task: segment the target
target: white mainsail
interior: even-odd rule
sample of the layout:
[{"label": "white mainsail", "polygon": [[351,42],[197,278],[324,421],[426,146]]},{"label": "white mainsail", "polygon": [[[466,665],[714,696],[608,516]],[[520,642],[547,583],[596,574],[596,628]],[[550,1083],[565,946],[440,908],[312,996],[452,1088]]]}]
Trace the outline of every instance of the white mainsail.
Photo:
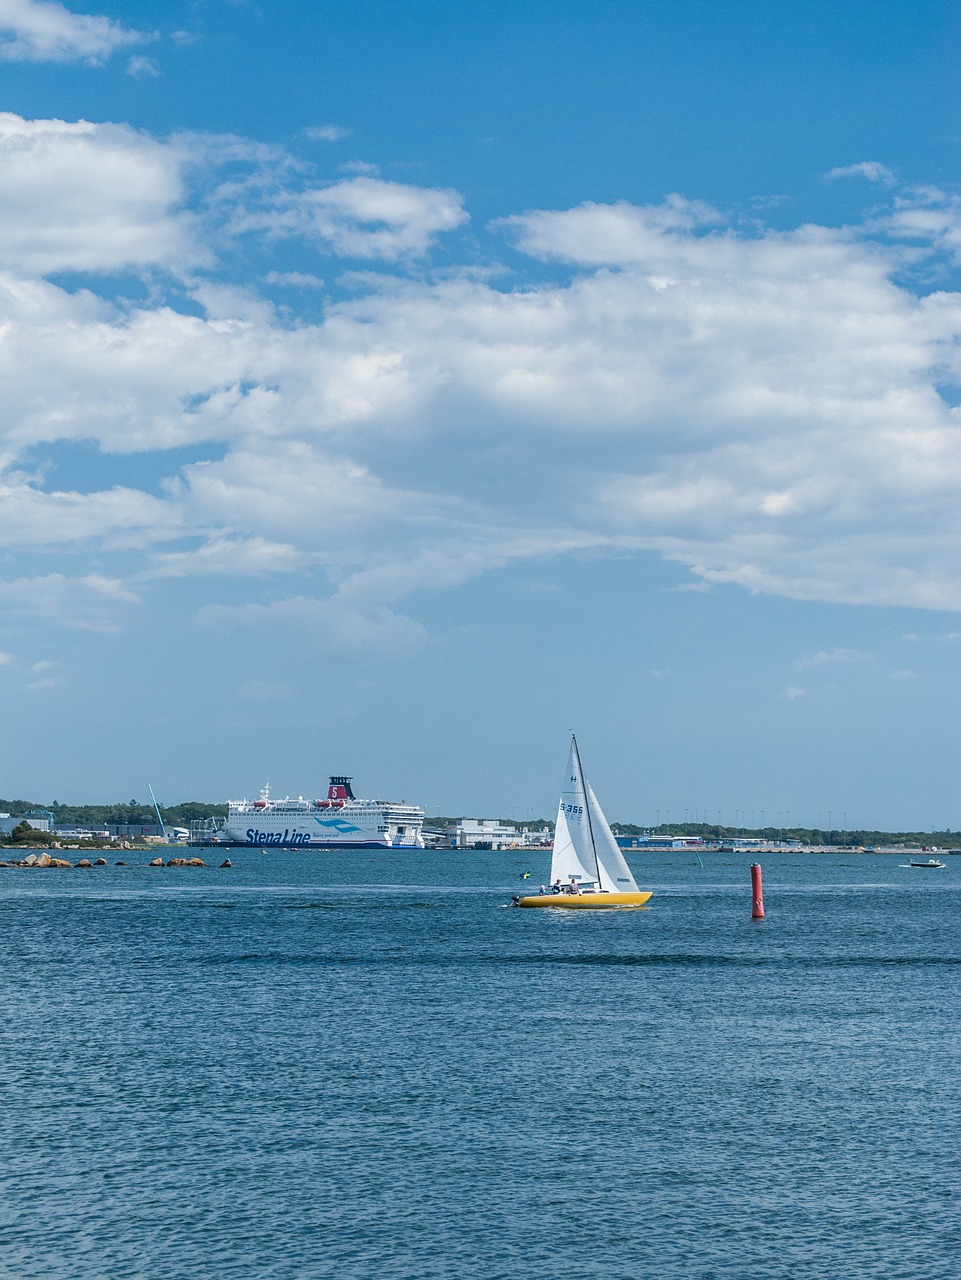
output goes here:
[{"label": "white mainsail", "polygon": [[572,736],[568,765],[561,793],[552,852],[551,883],[569,884],[572,879],[582,888],[602,892],[637,892],[638,888],[593,791],[583,774],[576,739]]}]

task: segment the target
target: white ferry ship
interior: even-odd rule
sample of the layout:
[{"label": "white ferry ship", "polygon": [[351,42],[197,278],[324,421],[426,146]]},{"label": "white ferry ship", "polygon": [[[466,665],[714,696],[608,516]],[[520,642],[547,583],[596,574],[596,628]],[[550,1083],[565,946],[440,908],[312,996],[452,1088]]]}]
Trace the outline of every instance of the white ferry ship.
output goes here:
[{"label": "white ferry ship", "polygon": [[268,787],[264,787],[257,801],[228,801],[228,813],[209,834],[211,843],[224,843],[266,847],[369,848],[423,848],[423,810],[416,806],[386,801],[355,798],[351,786],[352,778],[345,776],[331,776],[326,799],[306,800],[302,797],[273,800]]}]

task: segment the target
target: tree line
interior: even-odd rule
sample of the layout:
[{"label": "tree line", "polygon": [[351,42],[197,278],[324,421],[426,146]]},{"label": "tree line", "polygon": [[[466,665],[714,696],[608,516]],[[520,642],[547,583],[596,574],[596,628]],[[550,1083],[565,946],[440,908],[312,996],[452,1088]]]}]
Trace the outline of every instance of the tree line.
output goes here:
[{"label": "tree line", "polygon": [[[956,830],[916,831],[849,830],[767,826],[756,828],[697,823],[665,823],[655,826],[613,822],[611,826],[616,835],[629,836],[652,835],[666,837],[700,836],[707,840],[748,838],[769,841],[794,840],[805,846],[828,844],[852,848],[883,845],[961,847],[961,832]],[[53,813],[55,823],[94,827],[113,825],[148,825],[156,823],[156,814],[151,804],[134,799],[105,805],[66,805],[56,801],[44,804],[33,801],[0,799],[0,811],[19,818],[36,809]],[[165,825],[187,827],[194,821],[226,816],[228,806],[195,801],[160,807]],[[537,830],[546,827],[553,830],[554,822],[543,818],[520,820],[504,818],[498,820],[502,825]],[[462,817],[434,816],[425,818],[425,826],[433,829],[457,825]]]},{"label": "tree line", "polygon": [[[15,817],[24,817],[28,812],[43,810],[52,813],[56,824],[73,824],[90,827],[102,827],[115,824],[140,825],[156,824],[157,816],[152,804],[135,800],[104,805],[66,805],[56,801],[44,804],[31,801],[0,799],[0,811]],[[227,816],[226,804],[209,804],[191,801],[169,806],[161,806],[161,812],[165,825],[189,827],[191,821]]]}]

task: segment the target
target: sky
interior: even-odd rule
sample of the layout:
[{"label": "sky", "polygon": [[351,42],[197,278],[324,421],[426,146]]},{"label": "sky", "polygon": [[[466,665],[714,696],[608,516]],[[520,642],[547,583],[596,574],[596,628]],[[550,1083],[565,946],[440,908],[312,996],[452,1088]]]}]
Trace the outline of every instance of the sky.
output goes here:
[{"label": "sky", "polygon": [[0,795],[79,804],[147,798],[149,782],[162,802],[323,793],[328,773],[353,774],[357,794],[421,803],[429,813],[522,819],[552,816],[571,729],[610,820],[927,830],[959,827],[961,218],[958,12],[945,0],[629,0],[439,3],[205,0],[96,4],[0,1]]}]

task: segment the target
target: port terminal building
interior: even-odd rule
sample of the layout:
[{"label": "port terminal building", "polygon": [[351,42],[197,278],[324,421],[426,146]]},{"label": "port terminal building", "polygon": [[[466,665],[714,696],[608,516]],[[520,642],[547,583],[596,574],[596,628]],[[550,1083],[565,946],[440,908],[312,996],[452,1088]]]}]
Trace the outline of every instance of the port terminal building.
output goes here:
[{"label": "port terminal building", "polygon": [[535,830],[525,827],[519,829],[495,819],[471,819],[463,818],[454,825],[443,828],[439,834],[442,841],[447,847],[487,850],[514,848],[539,847],[551,843],[552,835],[549,828]]},{"label": "port terminal building", "polygon": [[7,813],[0,814],[0,833],[7,835],[11,834],[15,828],[24,822],[34,829],[42,831],[52,831],[54,823],[52,813],[44,810],[34,810],[22,816],[12,816]]}]

